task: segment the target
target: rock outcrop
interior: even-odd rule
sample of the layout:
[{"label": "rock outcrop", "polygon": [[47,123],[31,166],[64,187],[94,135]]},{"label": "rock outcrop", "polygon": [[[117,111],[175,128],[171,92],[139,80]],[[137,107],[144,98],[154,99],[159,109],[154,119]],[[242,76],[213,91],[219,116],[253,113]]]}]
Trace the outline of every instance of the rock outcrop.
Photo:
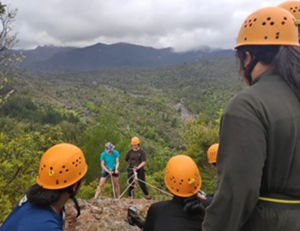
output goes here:
[{"label": "rock outcrop", "polygon": [[68,231],[139,231],[140,229],[135,226],[130,226],[127,221],[127,210],[130,206],[134,206],[138,210],[146,217],[147,212],[150,206],[154,201],[148,201],[144,199],[140,199],[134,200],[132,205],[127,204],[125,198],[117,202],[111,199],[104,199],[98,202],[92,201],[78,200],[81,210],[81,216],[76,219],[76,211],[72,203],[68,203],[66,207],[66,225],[65,230]]}]

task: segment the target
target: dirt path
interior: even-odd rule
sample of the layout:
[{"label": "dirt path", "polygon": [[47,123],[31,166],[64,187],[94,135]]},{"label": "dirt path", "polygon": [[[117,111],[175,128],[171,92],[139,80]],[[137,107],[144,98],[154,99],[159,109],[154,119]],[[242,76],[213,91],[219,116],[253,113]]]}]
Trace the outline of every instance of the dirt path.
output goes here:
[{"label": "dirt path", "polygon": [[183,120],[187,121],[194,120],[196,119],[196,115],[193,114],[189,112],[187,108],[186,108],[182,102],[182,99],[181,102],[179,102],[175,105],[174,106],[178,111],[180,108],[181,112],[180,111],[182,120]]}]

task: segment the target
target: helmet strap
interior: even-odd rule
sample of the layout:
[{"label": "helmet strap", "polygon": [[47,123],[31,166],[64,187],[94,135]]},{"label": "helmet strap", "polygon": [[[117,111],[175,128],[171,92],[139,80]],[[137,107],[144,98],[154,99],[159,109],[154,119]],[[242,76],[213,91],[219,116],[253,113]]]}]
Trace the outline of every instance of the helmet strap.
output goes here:
[{"label": "helmet strap", "polygon": [[75,195],[73,195],[69,198],[73,201],[75,209],[77,210],[77,214],[76,218],[78,218],[81,214],[81,212],[80,207],[76,198]]},{"label": "helmet strap", "polygon": [[76,209],[77,213],[77,214],[76,218],[80,216],[81,214],[80,207],[77,200],[75,196],[77,189],[80,187],[81,181],[82,180],[78,181],[78,184],[75,190],[72,189],[72,187],[69,187],[67,190],[70,195],[70,199],[73,201],[75,209]]},{"label": "helmet strap", "polygon": [[254,54],[253,57],[248,68],[246,69],[244,66],[244,74],[246,78],[249,83],[250,87],[252,84],[252,74],[253,70],[258,62],[260,61],[258,59]]}]

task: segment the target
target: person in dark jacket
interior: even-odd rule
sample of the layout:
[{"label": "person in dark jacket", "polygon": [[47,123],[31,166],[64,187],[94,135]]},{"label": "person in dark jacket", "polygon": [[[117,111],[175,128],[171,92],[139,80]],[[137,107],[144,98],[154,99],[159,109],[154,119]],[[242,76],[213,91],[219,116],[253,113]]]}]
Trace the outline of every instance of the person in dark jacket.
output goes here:
[{"label": "person in dark jacket", "polygon": [[[132,148],[126,153],[125,157],[125,161],[128,162],[128,174],[129,184],[132,184],[131,185],[128,190],[128,199],[127,203],[132,203],[133,196],[133,192],[132,192],[136,186],[136,182],[137,180],[147,200],[151,200],[151,196],[149,194],[147,187],[145,183],[145,172],[144,167],[146,164],[146,155],[144,151],[140,148],[140,141],[138,137],[133,137],[131,141],[131,146]],[[134,174],[135,176],[135,171],[139,180],[135,179]]]},{"label": "person in dark jacket", "polygon": [[[208,163],[215,169],[217,165],[217,156],[219,145],[220,144],[216,143],[212,145],[211,145],[208,150],[207,153]],[[211,203],[213,199],[214,195],[215,194],[208,194],[204,196],[206,197],[205,198],[202,202],[204,207],[207,208]]]},{"label": "person in dark jacket", "polygon": [[77,147],[71,144],[62,143],[52,147],[45,152],[40,162],[39,173],[37,177],[37,184],[33,185],[26,193],[22,200],[19,202],[0,228],[1,231],[62,231],[64,228],[64,218],[65,220],[64,206],[68,199],[72,199],[77,209],[77,216],[80,216],[80,210],[75,196],[79,190],[81,182],[87,171],[87,165],[82,151]]},{"label": "person in dark jacket", "polygon": [[170,159],[166,167],[165,182],[168,189],[174,196],[172,200],[154,203],[149,209],[143,231],[191,231],[201,230],[202,222],[204,218],[205,210],[201,203],[201,201],[197,194],[201,186],[201,177],[197,165],[190,157],[183,155],[177,155]]},{"label": "person in dark jacket", "polygon": [[217,187],[212,204],[207,209],[203,227],[203,231],[283,231],[291,231],[300,230],[300,102],[300,50],[298,40],[298,31],[293,15],[280,7],[269,7],[257,11],[251,14],[243,23],[238,36],[236,45],[237,55],[240,65],[240,74],[244,80],[250,87],[237,95],[230,101],[223,114],[220,127],[220,142],[217,161],[218,177]]}]

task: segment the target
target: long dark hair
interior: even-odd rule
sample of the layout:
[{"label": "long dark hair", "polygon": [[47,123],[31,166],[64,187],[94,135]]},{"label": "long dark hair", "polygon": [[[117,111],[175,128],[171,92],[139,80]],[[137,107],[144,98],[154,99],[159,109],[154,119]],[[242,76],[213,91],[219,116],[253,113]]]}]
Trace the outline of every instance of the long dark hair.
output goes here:
[{"label": "long dark hair", "polygon": [[[236,55],[240,62],[240,64],[244,71],[246,77],[251,85],[252,80],[251,77],[251,73],[258,62],[261,62],[266,65],[272,65],[274,73],[280,75],[284,79],[294,92],[298,99],[300,100],[300,47],[292,46],[282,46],[270,45],[266,46],[262,45],[250,45],[246,46],[238,47]],[[248,69],[247,70],[244,66],[246,56],[246,52],[250,53],[252,57],[252,60]]]},{"label": "long dark hair", "polygon": [[[53,190],[45,189],[40,186],[37,184],[33,185],[33,187],[32,185],[26,193],[27,199],[33,204],[38,207],[44,207],[42,208],[48,207],[53,204],[59,200],[62,193],[64,192],[68,192],[72,198],[74,196],[73,185],[70,186],[66,188],[57,190]],[[77,187],[79,187],[81,183],[81,180],[80,180]]]},{"label": "long dark hair", "polygon": [[205,211],[205,210],[202,204],[200,199],[197,195],[193,195],[193,196],[187,198],[183,198],[183,209],[187,216],[193,219],[204,219]]}]

